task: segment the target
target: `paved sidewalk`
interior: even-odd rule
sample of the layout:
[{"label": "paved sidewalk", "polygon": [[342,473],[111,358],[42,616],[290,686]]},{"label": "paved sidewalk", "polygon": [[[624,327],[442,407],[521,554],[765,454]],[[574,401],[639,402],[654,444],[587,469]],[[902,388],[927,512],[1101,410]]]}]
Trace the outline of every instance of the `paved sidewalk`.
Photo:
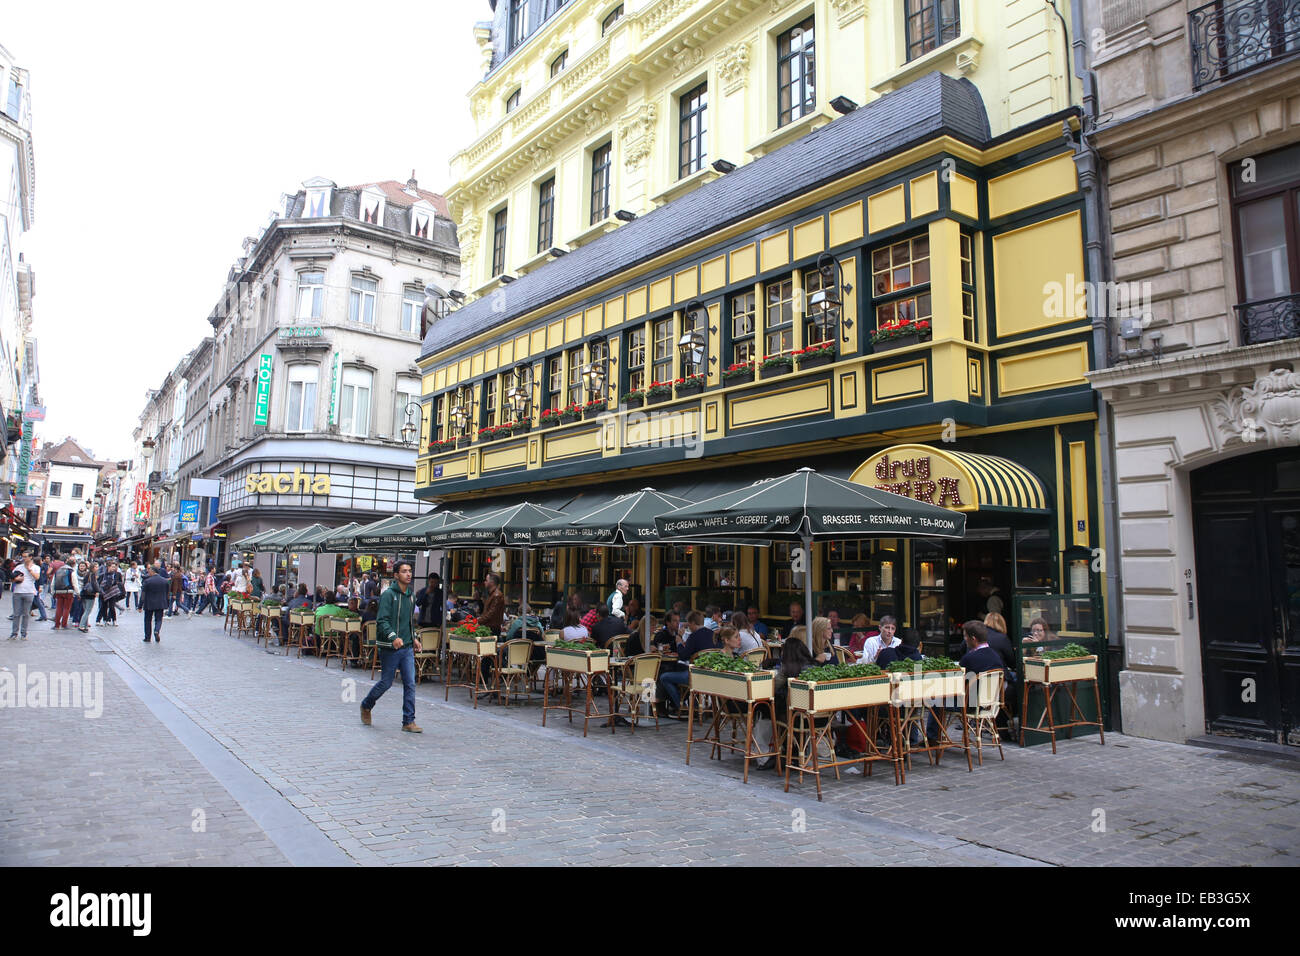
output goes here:
[{"label": "paved sidewalk", "polygon": [[[743,786],[736,758],[712,761],[701,747],[684,766],[684,724],[668,721],[612,734],[593,725],[590,737],[552,716],[542,729],[538,704],[470,709],[464,690],[444,704],[442,684],[420,684],[416,714],[424,735],[400,734],[401,682],[375,707],[373,728],[360,725],[357,703],[372,685],[368,673],[275,654],[225,635],[219,618],[167,621],[161,646],[140,642],[138,617],[131,611],[121,628],[97,630],[127,663],[345,854],[357,863],[809,863],[955,865],[984,864],[1215,864],[1294,865],[1300,857],[1300,767],[1115,735],[1064,742],[1055,757],[1047,747],[1006,747],[1005,762],[993,751],[972,774],[951,753],[939,767],[915,764],[904,787],[880,766],[871,779],[852,775],[824,781],[826,801],[818,805],[812,779],[784,794],[776,774],[755,771]],[[19,712],[35,734],[60,741],[87,726],[49,710]],[[115,736],[101,749],[99,723],[82,740],[134,767],[148,755]],[[62,839],[62,818],[20,828],[34,842]],[[44,635],[27,650],[0,647],[0,666],[14,654],[34,657],[54,635]],[[8,860],[12,823],[0,820],[0,859]],[[80,778],[53,773],[74,804]],[[209,775],[190,759],[185,775],[192,788]],[[89,643],[84,636],[58,634],[58,641]]]}]

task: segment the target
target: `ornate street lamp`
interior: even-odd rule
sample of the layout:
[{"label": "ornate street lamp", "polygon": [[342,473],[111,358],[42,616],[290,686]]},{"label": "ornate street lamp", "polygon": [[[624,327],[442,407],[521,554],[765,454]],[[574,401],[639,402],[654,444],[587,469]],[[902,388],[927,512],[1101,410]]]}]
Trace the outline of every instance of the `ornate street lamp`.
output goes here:
[{"label": "ornate street lamp", "polygon": [[421,413],[421,407],[418,403],[412,402],[405,407],[406,419],[400,430],[403,443],[409,446],[413,446],[418,436],[419,427],[415,424],[414,416]]},{"label": "ornate street lamp", "polygon": [[808,297],[808,310],[813,320],[822,329],[823,341],[835,338],[837,321],[845,330],[852,329],[852,320],[842,317],[843,296],[852,292],[852,286],[844,282],[842,267],[836,258],[824,252],[818,258],[816,266],[822,277],[822,286]]},{"label": "ornate street lamp", "polygon": [[[684,324],[685,330],[678,343],[678,349],[681,360],[683,375],[700,373],[704,370],[707,347],[707,339],[704,334],[705,327],[710,332],[716,334],[718,328],[707,325],[707,309],[697,300],[691,300],[684,309]],[[708,362],[716,364],[716,357],[708,356]]]},{"label": "ornate street lamp", "polygon": [[505,393],[504,411],[516,422],[522,422],[531,419],[531,399],[532,393],[531,366],[521,364],[515,367],[512,376],[512,383]]},{"label": "ornate street lamp", "polygon": [[608,368],[609,360],[607,343],[603,339],[595,338],[588,341],[589,353],[593,358],[584,368],[582,375],[586,389],[591,400],[599,399],[603,394],[608,378]]}]

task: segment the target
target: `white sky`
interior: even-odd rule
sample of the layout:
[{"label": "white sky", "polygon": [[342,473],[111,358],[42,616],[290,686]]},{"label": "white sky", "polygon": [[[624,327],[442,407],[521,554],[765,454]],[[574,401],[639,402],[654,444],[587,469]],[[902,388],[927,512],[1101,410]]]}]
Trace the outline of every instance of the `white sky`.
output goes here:
[{"label": "white sky", "polygon": [[12,3],[0,19],[0,41],[30,73],[36,172],[35,225],[19,245],[36,274],[34,325],[39,347],[42,398],[49,411],[37,441],[73,436],[103,460],[127,458],[146,395],[211,328],[206,321],[245,236],[258,236],[281,197],[317,174],[344,186],[384,179],[404,182],[414,169],[421,187],[445,193],[450,155],[471,141],[472,129],[466,94],[479,77],[479,54],[471,26],[492,16],[487,0],[329,2],[111,3]]}]

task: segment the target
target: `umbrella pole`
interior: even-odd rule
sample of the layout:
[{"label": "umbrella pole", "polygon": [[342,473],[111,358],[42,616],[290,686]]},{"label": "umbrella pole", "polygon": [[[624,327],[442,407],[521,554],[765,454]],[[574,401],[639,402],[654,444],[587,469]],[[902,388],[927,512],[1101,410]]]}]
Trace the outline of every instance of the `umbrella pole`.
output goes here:
[{"label": "umbrella pole", "polygon": [[812,557],[811,553],[812,539],[811,535],[803,535],[802,540],[805,562],[804,579],[805,602],[804,621],[806,632],[806,639],[810,652],[813,646],[813,638],[811,625],[812,617]]},{"label": "umbrella pole", "polygon": [[[643,545],[644,575],[644,594],[643,619],[648,620],[651,610],[651,545],[647,542]],[[642,644],[643,652],[649,651],[649,640],[653,636],[646,632]]]},{"label": "umbrella pole", "polygon": [[522,578],[522,588],[520,614],[524,617],[523,636],[526,638],[528,634],[527,624],[528,586],[528,565],[529,551],[526,547],[521,550],[521,559],[523,563],[521,568]]}]

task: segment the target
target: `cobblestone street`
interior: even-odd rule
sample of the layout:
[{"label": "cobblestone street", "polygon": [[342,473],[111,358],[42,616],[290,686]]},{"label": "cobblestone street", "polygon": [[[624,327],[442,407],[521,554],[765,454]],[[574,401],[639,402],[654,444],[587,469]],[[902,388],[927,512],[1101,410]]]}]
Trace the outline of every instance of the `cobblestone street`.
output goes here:
[{"label": "cobblestone street", "polygon": [[540,704],[472,709],[462,689],[444,704],[441,683],[420,684],[416,707],[424,735],[400,734],[401,682],[375,707],[373,728],[360,725],[357,703],[370,687],[369,673],[278,655],[224,634],[220,618],[166,620],[161,644],[142,644],[139,615],[130,611],[119,628],[95,628],[89,636],[34,625],[29,643],[0,641],[0,667],[13,673],[83,672],[102,675],[102,716],[86,717],[83,708],[18,708],[0,714],[4,736],[0,858],[5,864],[334,864],[691,863],[991,865],[1295,865],[1300,858],[1300,765],[1113,735],[1102,748],[1095,737],[1022,750],[1012,745],[968,774],[964,758],[916,764],[900,788],[886,771],[826,779],[820,805],[811,779],[783,794],[777,774],[757,771],[744,786],[737,758],[709,761],[707,748],[697,748],[689,768],[683,762],[685,725],[669,720],[615,733],[550,719],[540,727]]}]

